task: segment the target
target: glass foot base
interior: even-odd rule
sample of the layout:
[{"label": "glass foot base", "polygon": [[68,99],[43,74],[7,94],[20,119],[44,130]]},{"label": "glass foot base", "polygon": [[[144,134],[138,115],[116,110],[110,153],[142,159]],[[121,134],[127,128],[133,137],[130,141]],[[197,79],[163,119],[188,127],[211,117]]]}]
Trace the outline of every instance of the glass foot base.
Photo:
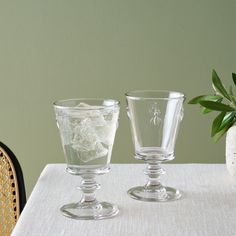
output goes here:
[{"label": "glass foot base", "polygon": [[139,186],[137,187],[136,187],[129,189],[127,193],[131,198],[142,201],[155,202],[164,202],[176,200],[180,198],[181,198],[181,193],[179,190],[169,187],[165,187],[157,188],[151,187]]},{"label": "glass foot base", "polygon": [[109,218],[114,216],[118,214],[119,210],[117,206],[110,203],[104,202],[100,202],[95,204],[74,203],[68,204],[61,207],[60,209],[63,215],[68,217],[70,218],[82,220],[96,220]]}]

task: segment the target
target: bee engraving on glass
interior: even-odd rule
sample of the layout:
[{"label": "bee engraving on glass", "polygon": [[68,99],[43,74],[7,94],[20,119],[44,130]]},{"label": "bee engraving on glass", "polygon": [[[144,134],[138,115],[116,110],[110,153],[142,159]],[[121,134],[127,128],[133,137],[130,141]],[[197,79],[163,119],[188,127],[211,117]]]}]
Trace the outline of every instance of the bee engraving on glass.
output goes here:
[{"label": "bee engraving on glass", "polygon": [[162,121],[161,117],[159,116],[161,116],[161,112],[159,108],[158,109],[158,105],[155,101],[155,103],[151,104],[151,106],[149,110],[149,112],[151,115],[152,116],[150,120],[150,123],[156,126],[159,126]]}]

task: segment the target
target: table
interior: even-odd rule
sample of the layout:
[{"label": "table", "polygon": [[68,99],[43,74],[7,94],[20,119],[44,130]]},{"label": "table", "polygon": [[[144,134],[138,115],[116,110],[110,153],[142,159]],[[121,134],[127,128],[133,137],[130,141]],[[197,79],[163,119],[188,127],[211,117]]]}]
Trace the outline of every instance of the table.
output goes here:
[{"label": "table", "polygon": [[80,192],[75,187],[79,185],[80,177],[76,176],[72,176],[66,173],[64,164],[49,164],[43,170],[14,230],[11,236],[109,236],[142,236],[150,236],[154,235],[167,236],[174,235],[185,236],[217,236],[236,235],[236,180],[230,177],[224,164],[169,164],[163,165],[167,172],[163,180],[167,185],[181,189],[184,193],[182,200],[164,203],[148,202],[143,202],[131,199],[126,192],[129,188],[138,185],[143,185],[145,182],[145,177],[143,173],[144,164],[112,164],[110,173],[97,177],[97,181],[101,184],[101,189],[97,191],[98,200],[103,200],[112,202],[118,204],[120,211],[119,215],[110,219],[94,221],[82,221],[70,219],[62,216],[59,210],[60,206],[66,203],[76,201],[80,198]]}]

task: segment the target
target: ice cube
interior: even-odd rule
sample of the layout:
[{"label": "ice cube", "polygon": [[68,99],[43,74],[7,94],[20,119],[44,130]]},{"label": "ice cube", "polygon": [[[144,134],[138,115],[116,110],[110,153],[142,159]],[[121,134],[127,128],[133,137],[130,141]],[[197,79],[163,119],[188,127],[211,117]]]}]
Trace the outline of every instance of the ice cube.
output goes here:
[{"label": "ice cube", "polygon": [[[91,106],[85,103],[79,103],[75,109],[65,110],[61,118],[64,121],[61,125],[63,142],[65,146],[66,145],[70,144],[77,153],[78,158],[83,162],[87,162],[104,156],[108,154],[109,146],[113,144],[115,133],[117,121],[118,109],[111,108],[99,109],[102,107],[95,106]],[[109,104],[110,100],[106,100],[107,107]]]},{"label": "ice cube", "polygon": [[115,104],[114,100],[108,99],[106,100],[104,100],[103,103],[104,106],[111,106]]},{"label": "ice cube", "polygon": [[[98,106],[90,105],[82,102],[80,103],[75,107],[77,107],[87,109],[90,111],[96,111],[96,109],[101,109],[102,107],[103,106]],[[89,110],[90,109],[92,110]]]},{"label": "ice cube", "polygon": [[110,110],[104,110],[103,113],[103,117],[105,124],[102,126],[96,126],[96,132],[100,139],[102,143],[106,144],[108,146],[112,145],[114,141],[115,132],[117,127],[118,111],[120,110],[114,109]]},{"label": "ice cube", "polygon": [[90,105],[82,102],[81,102],[75,107],[86,107],[84,108],[89,107],[90,107]]},{"label": "ice cube", "polygon": [[76,150],[78,154],[78,158],[82,160],[83,162],[87,162],[104,156],[107,155],[108,151],[105,147],[101,144],[100,139],[97,135],[94,128],[94,125],[90,118],[86,118],[75,127],[74,132],[74,136],[72,142],[72,148]]}]

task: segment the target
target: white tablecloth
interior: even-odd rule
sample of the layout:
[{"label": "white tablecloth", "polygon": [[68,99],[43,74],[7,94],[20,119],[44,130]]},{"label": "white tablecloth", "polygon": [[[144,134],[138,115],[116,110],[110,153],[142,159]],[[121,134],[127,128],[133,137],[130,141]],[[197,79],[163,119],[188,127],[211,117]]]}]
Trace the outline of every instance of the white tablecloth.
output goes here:
[{"label": "white tablecloth", "polygon": [[101,185],[101,189],[97,191],[98,200],[109,201],[118,204],[120,211],[119,215],[111,219],[92,221],[75,220],[64,217],[59,210],[60,206],[69,202],[76,202],[80,197],[80,191],[76,189],[80,182],[80,177],[70,175],[66,173],[64,164],[50,164],[45,167],[11,236],[112,236],[153,236],[170,236],[174,235],[185,236],[218,236],[236,235],[236,180],[228,175],[225,165],[219,164],[168,164],[164,165],[167,173],[163,180],[166,185],[179,188],[184,192],[183,199],[167,203],[143,202],[131,199],[126,192],[131,187],[144,184],[146,180],[143,173],[144,165],[140,164],[118,164],[112,165],[110,173],[98,177],[97,180]]}]

